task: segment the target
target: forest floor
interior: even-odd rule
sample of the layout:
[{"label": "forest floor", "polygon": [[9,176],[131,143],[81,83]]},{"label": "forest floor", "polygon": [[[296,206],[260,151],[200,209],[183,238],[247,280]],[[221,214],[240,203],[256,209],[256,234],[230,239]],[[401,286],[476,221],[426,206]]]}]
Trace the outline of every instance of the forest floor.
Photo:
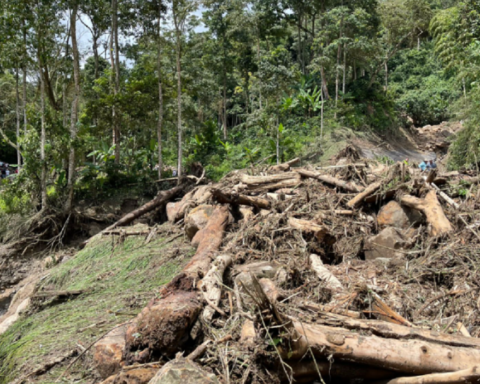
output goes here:
[{"label": "forest floor", "polygon": [[[78,250],[83,238],[77,237],[74,248],[62,248],[38,261],[16,264],[18,254],[4,245],[2,268],[5,276],[15,268],[25,269],[13,286],[3,283],[0,293],[0,383],[39,382],[99,383],[111,376],[108,383],[147,384],[155,374],[160,384],[159,368],[173,369],[167,362],[177,351],[192,352],[203,381],[229,383],[295,382],[388,382],[396,377],[468,370],[473,366],[467,356],[477,357],[480,332],[477,247],[479,243],[480,201],[477,175],[441,172],[425,181],[416,170],[377,161],[387,155],[400,162],[406,157],[419,162],[431,150],[441,158],[448,146],[447,131],[453,132],[459,127],[444,124],[422,129],[417,134],[386,140],[338,132],[339,138],[325,150],[321,166],[303,163],[232,172],[218,183],[186,188],[183,198],[137,220],[137,224],[94,235],[106,227],[102,220],[113,220],[136,209],[143,203],[127,197],[95,207],[80,204],[83,220],[81,231],[92,238]],[[401,339],[408,351],[416,350],[415,337],[423,341],[422,348],[432,348],[427,357],[406,359],[395,356],[395,339]],[[347,355],[341,350],[345,337],[354,340],[357,332],[363,333],[367,352],[358,344],[347,346],[353,350]],[[450,364],[436,354],[436,348],[446,348],[461,357]],[[393,352],[374,355],[381,346]],[[169,221],[153,224],[160,216],[168,216]],[[153,331],[158,324],[163,324],[160,334]],[[120,338],[111,337],[114,331],[120,331]],[[416,335],[402,340],[403,334]],[[211,276],[219,283],[209,284]],[[310,340],[306,347],[299,340]],[[460,348],[468,350],[465,358]]]}]

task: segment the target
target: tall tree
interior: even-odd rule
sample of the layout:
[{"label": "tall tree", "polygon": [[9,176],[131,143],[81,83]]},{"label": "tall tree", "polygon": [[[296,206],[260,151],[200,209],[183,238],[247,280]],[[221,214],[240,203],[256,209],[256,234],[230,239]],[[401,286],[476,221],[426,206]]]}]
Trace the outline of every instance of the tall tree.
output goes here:
[{"label": "tall tree", "polygon": [[75,149],[77,136],[77,131],[78,113],[80,93],[80,61],[77,40],[76,26],[78,10],[78,5],[77,1],[74,1],[71,11],[70,22],[70,28],[72,44],[73,62],[74,91],[71,111],[70,130],[70,149],[69,158],[68,179],[67,184],[68,194],[65,209],[66,212],[70,212],[72,208],[74,195],[74,191],[76,160],[76,153]]}]

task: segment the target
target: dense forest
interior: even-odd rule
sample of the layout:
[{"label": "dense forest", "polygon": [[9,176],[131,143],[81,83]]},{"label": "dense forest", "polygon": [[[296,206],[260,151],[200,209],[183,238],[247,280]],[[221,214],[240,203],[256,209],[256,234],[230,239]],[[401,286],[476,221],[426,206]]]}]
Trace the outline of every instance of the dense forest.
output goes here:
[{"label": "dense forest", "polygon": [[175,0],[166,3],[160,0],[0,0],[0,160],[19,165],[21,171],[4,192],[5,208],[12,210],[35,204],[38,209],[53,205],[70,211],[75,197],[95,196],[103,191],[133,182],[149,185],[161,178],[184,173],[192,163],[203,163],[208,177],[218,179],[232,169],[247,167],[264,158],[270,163],[281,162],[303,153],[321,151],[327,134],[332,135],[339,127],[393,134],[402,126],[436,124],[449,119],[464,119],[465,127],[455,140],[449,162],[452,168],[478,164],[480,141],[480,84],[480,5],[474,0],[313,0],[309,1]]}]

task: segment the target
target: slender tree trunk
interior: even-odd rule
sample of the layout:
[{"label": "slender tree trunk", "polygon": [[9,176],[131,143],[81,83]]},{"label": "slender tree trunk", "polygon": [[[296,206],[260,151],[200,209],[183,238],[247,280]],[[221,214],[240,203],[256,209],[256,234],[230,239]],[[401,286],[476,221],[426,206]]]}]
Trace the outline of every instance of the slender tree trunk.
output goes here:
[{"label": "slender tree trunk", "polygon": [[389,62],[385,61],[385,92],[389,91],[388,90],[388,63]]},{"label": "slender tree trunk", "polygon": [[[63,121],[63,125],[66,129],[68,123],[67,110],[67,104],[68,106],[67,99],[67,78],[66,73],[65,73],[62,86],[62,97],[63,101],[62,106]],[[65,50],[65,57],[69,57],[69,37],[71,36],[68,36],[66,41]]]},{"label": "slender tree trunk", "polygon": [[342,93],[345,94],[346,90],[346,62],[347,56],[346,47],[344,43],[343,52],[343,74],[342,89]]},{"label": "slender tree trunk", "polygon": [[17,166],[20,167],[22,162],[20,150],[19,138],[20,134],[21,116],[20,108],[19,83],[19,69],[17,66],[16,71],[16,78],[15,76],[16,82],[15,90],[16,94],[16,134],[17,156]]},{"label": "slender tree trunk", "polygon": [[335,85],[335,116],[333,117],[337,118],[337,110],[336,110],[338,106],[339,88],[339,69],[341,52],[341,48],[340,44],[338,45],[337,54],[336,68]]},{"label": "slender tree trunk", "polygon": [[[114,54],[112,51],[112,68],[114,72],[114,89],[115,103],[119,92],[120,77],[119,66],[119,56],[118,33],[118,19],[117,0],[112,0],[112,34],[111,49],[114,50]],[[120,138],[119,115],[114,105],[112,112],[113,116],[113,124],[114,126],[113,131],[115,150],[115,164],[120,164]]]},{"label": "slender tree trunk", "polygon": [[224,139],[226,142],[227,138],[227,112],[226,105],[227,101],[226,94],[226,67],[224,63],[223,76],[223,123],[224,127],[223,128],[223,133]]},{"label": "slender tree trunk", "polygon": [[464,76],[462,79],[462,83],[464,96],[465,101],[467,100],[466,85]]},{"label": "slender tree trunk", "polygon": [[70,141],[69,166],[67,186],[68,194],[65,211],[69,213],[72,209],[74,192],[75,174],[75,160],[76,156],[75,149],[75,141],[77,137],[77,127],[78,113],[80,89],[80,74],[79,55],[77,43],[76,28],[76,22],[78,9],[78,5],[76,2],[72,9],[70,22],[71,26],[70,25],[72,43],[73,57],[74,83],[74,94],[72,104],[70,127]]},{"label": "slender tree trunk", "polygon": [[277,164],[278,166],[281,162],[280,155],[280,135],[278,117],[277,119],[277,126],[276,131],[277,129],[276,136],[276,152]]},{"label": "slender tree trunk", "polygon": [[23,85],[22,83],[23,89],[23,110],[24,130],[24,134],[28,133],[27,132],[27,126],[28,122],[27,117],[27,33],[25,24],[25,20],[22,20],[23,32],[24,55],[23,60],[23,66],[22,70],[23,74]]},{"label": "slender tree trunk", "polygon": [[357,73],[356,62],[354,59],[353,66],[353,80],[356,81],[357,79]]},{"label": "slender tree trunk", "polygon": [[324,68],[322,65],[320,69],[322,80],[322,85],[324,97],[327,101],[329,99],[328,86],[326,79]]},{"label": "slender tree trunk", "polygon": [[181,99],[182,95],[181,82],[181,38],[179,26],[177,21],[176,26],[176,56],[177,78],[177,120],[178,142],[178,153],[177,170],[180,183],[180,177],[182,174],[182,159],[183,155],[182,150],[182,103]]},{"label": "slender tree trunk", "polygon": [[[323,140],[324,121],[324,92],[320,92],[321,96],[321,131],[320,140]],[[324,82],[323,68],[322,66],[321,75],[321,79],[322,85]]]},{"label": "slender tree trunk", "polygon": [[46,180],[46,176],[47,172],[45,152],[46,140],[46,136],[45,105],[45,81],[42,72],[43,71],[40,58],[39,57],[40,72],[39,70],[40,86],[40,94],[41,126],[40,150],[41,170],[41,202],[42,210],[47,209],[47,201]]},{"label": "slender tree trunk", "polygon": [[158,120],[157,129],[158,151],[158,178],[161,179],[162,177],[163,162],[162,151],[162,136],[163,114],[163,100],[162,77],[162,65],[161,61],[162,55],[161,25],[161,15],[159,15],[158,24],[158,52],[157,61],[158,79],[159,101]]}]

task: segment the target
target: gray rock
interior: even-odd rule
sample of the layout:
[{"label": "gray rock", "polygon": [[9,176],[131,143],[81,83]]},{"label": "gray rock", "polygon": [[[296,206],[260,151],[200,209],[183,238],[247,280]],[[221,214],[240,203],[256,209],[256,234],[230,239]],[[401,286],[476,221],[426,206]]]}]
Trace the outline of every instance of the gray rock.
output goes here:
[{"label": "gray rock", "polygon": [[388,227],[381,231],[378,235],[368,238],[365,243],[365,260],[372,260],[380,258],[387,258],[389,259],[402,257],[404,252],[396,252],[396,250],[403,250],[409,247],[409,244],[406,240],[401,230],[393,227]]},{"label": "gray rock", "polygon": [[162,369],[150,380],[149,384],[220,384],[217,378],[212,374],[210,374],[205,371],[197,364],[183,357],[177,357],[176,359],[171,361],[162,367]]}]

